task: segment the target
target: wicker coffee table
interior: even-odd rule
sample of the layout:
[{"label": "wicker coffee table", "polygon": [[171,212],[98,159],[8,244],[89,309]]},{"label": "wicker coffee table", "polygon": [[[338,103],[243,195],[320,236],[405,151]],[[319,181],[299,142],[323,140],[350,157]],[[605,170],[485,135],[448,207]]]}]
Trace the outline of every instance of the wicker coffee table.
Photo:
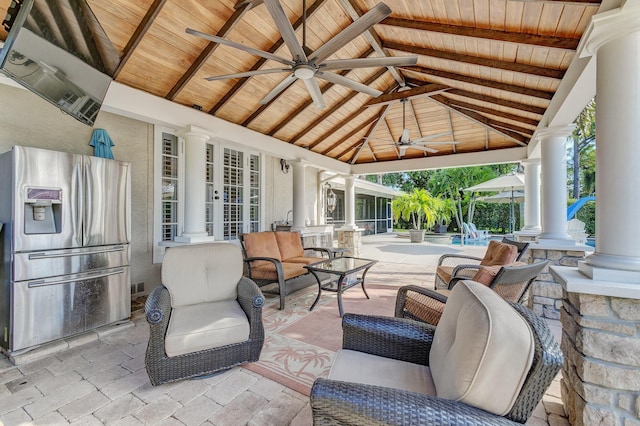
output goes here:
[{"label": "wicker coffee table", "polygon": [[[377,260],[366,259],[351,257],[336,257],[305,266],[315,277],[318,283],[318,294],[309,311],[313,310],[320,298],[322,290],[328,291],[337,292],[338,305],[340,316],[343,317],[342,293],[348,289],[360,284],[365,296],[369,299],[368,295],[365,288],[365,276],[370,267],[377,263]],[[318,273],[322,273],[336,276],[336,279],[332,279],[330,283],[323,285]],[[362,272],[359,277],[359,272]]]}]

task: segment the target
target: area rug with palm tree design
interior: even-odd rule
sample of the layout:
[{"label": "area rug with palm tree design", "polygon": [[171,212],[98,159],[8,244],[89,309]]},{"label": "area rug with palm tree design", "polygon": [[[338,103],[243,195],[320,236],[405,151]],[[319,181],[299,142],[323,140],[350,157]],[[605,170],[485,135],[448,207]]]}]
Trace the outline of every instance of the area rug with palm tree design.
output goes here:
[{"label": "area rug with palm tree design", "polygon": [[[267,302],[263,311],[263,321],[265,329],[265,341],[259,362],[244,366],[249,369],[308,396],[315,378],[327,376],[336,352],[342,345],[342,335],[341,320],[338,310],[336,293],[323,291],[320,300],[312,312],[308,310],[317,296],[317,286],[311,286],[293,293],[286,298],[286,309],[278,310],[278,297],[265,294]],[[359,286],[352,288],[342,294],[344,312],[389,316],[393,316],[397,289],[401,286],[411,284],[433,289],[434,281],[434,267],[383,262],[379,262],[370,269],[366,276],[365,288],[371,299],[367,299]]]}]

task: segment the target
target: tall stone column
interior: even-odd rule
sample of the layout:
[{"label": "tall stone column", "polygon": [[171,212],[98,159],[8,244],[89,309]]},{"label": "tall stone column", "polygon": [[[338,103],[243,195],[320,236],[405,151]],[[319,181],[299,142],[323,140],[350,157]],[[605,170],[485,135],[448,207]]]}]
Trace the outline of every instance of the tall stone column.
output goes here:
[{"label": "tall stone column", "polygon": [[572,268],[552,267],[553,273],[561,278],[564,291],[561,318],[563,327],[562,348],[564,356],[561,387],[562,399],[572,425],[607,425],[624,426],[640,424],[640,334],[640,254],[638,218],[640,199],[637,195],[640,178],[637,172],[640,157],[640,1],[621,2],[620,7],[594,16],[578,50],[579,57],[595,56],[596,68],[597,175],[596,180],[596,252],[578,264],[578,271]]},{"label": "tall stone column", "polygon": [[636,278],[634,282],[640,282],[640,223],[638,219],[640,211],[640,198],[637,194],[640,187],[640,176],[637,171],[640,160],[640,13],[631,14],[636,23],[629,22],[628,29],[621,23],[627,34],[617,27],[608,28],[607,32],[599,33],[587,47],[597,52],[596,138],[599,143],[596,158],[596,239],[597,243],[595,253],[587,258],[587,264],[597,268],[615,269],[631,271]]},{"label": "tall stone column", "polygon": [[299,230],[305,228],[305,220],[307,217],[307,212],[305,200],[305,187],[306,181],[305,176],[307,163],[301,161],[293,161],[291,163],[293,170],[293,229]]},{"label": "tall stone column", "polygon": [[212,241],[214,237],[207,234],[205,225],[206,219],[206,143],[211,137],[203,130],[193,126],[188,126],[178,131],[177,135],[185,139],[185,187],[184,230],[180,236],[175,237],[175,242],[194,243]]},{"label": "tall stone column", "polygon": [[540,202],[540,159],[530,159],[522,162],[524,169],[525,182],[524,201],[524,226],[520,233],[533,234],[539,234],[542,228],[540,218],[541,205]]},{"label": "tall stone column", "polygon": [[567,180],[566,161],[566,139],[572,132],[575,126],[569,125],[567,126],[549,127],[538,132],[537,136],[541,142],[541,157],[542,177],[541,181],[542,197],[542,232],[539,238],[540,243],[547,243],[570,245],[576,245],[567,232],[566,210],[567,206],[567,193],[566,184]]}]

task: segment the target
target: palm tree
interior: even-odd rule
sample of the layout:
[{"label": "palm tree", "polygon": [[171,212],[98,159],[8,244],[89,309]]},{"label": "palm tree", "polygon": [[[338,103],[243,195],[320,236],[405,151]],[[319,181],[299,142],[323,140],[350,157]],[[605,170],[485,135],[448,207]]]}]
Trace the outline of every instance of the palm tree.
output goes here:
[{"label": "palm tree", "polygon": [[439,213],[444,207],[444,201],[431,195],[427,190],[415,188],[412,193],[401,196],[393,200],[392,205],[393,214],[396,221],[401,218],[404,220],[412,222],[413,229],[420,230],[427,228],[431,228],[439,217]]}]

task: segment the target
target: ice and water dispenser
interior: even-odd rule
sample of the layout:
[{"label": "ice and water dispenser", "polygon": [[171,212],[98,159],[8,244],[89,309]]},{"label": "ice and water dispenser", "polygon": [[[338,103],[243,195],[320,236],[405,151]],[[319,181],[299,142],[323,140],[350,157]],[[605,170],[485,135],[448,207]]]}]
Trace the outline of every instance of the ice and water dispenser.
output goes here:
[{"label": "ice and water dispenser", "polygon": [[25,190],[24,213],[24,234],[52,234],[61,232],[62,189],[58,188],[27,187]]}]

